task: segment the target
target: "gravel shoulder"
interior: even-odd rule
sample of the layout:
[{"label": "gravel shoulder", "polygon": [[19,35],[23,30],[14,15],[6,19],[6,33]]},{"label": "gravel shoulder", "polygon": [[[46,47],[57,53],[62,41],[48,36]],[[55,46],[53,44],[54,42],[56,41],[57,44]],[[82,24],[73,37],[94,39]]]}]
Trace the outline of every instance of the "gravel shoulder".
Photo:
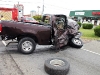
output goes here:
[{"label": "gravel shoulder", "polygon": [[24,75],[21,70],[20,70],[18,66],[10,54],[6,51],[5,47],[2,43],[1,41],[0,44],[0,75]]}]

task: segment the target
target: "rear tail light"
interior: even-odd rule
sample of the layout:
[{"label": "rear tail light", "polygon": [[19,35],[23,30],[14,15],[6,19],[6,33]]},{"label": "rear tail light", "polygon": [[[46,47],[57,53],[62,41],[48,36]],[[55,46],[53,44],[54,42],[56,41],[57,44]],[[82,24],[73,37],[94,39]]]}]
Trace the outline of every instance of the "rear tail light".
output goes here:
[{"label": "rear tail light", "polygon": [[2,30],[2,25],[0,23],[0,33]]}]

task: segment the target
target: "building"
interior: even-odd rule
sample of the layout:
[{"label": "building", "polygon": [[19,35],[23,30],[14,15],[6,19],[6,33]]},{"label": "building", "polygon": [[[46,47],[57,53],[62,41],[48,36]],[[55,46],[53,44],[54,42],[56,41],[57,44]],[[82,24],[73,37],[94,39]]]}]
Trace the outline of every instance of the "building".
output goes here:
[{"label": "building", "polygon": [[100,10],[80,10],[76,11],[70,11],[70,12],[69,16],[76,20],[81,22],[88,21],[95,25],[100,25]]},{"label": "building", "polygon": [[31,17],[35,16],[37,14],[36,11],[33,10],[31,11],[30,12]]},{"label": "building", "polygon": [[24,6],[21,4],[16,4],[15,3],[14,8],[18,9],[18,18],[19,20],[22,16],[23,18],[24,10]]},{"label": "building", "polygon": [[29,14],[25,15],[22,16],[26,17],[31,17],[31,15]]}]

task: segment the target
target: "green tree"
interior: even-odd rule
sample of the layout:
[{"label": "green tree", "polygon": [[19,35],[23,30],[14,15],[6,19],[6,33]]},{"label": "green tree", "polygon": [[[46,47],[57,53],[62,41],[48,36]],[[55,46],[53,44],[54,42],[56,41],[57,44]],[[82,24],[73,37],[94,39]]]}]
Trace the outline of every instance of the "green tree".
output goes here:
[{"label": "green tree", "polygon": [[34,18],[34,19],[38,21],[41,21],[42,17],[41,15],[37,15],[32,17]]}]

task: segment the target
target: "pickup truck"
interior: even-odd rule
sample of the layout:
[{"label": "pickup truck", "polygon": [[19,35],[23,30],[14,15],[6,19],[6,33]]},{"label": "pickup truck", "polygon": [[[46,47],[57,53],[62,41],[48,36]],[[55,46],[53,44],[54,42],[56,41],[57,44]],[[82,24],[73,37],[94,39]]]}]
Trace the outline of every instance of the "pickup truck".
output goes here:
[{"label": "pickup truck", "polygon": [[69,23],[73,25],[68,25],[68,21],[66,16],[65,15],[57,14],[58,15],[52,14],[44,14],[42,18],[42,22],[38,23],[27,23],[11,21],[1,21],[0,24],[0,35],[3,41],[4,40],[11,40],[16,39],[16,40],[18,43],[18,51],[22,52],[20,53],[28,54],[33,53],[36,47],[36,44],[43,45],[54,45],[56,49],[58,49],[62,47],[67,45],[68,43],[72,46],[77,48],[81,48],[83,45],[82,41],[79,39],[80,37],[81,36],[79,30],[78,32],[79,26],[74,22]]}]

